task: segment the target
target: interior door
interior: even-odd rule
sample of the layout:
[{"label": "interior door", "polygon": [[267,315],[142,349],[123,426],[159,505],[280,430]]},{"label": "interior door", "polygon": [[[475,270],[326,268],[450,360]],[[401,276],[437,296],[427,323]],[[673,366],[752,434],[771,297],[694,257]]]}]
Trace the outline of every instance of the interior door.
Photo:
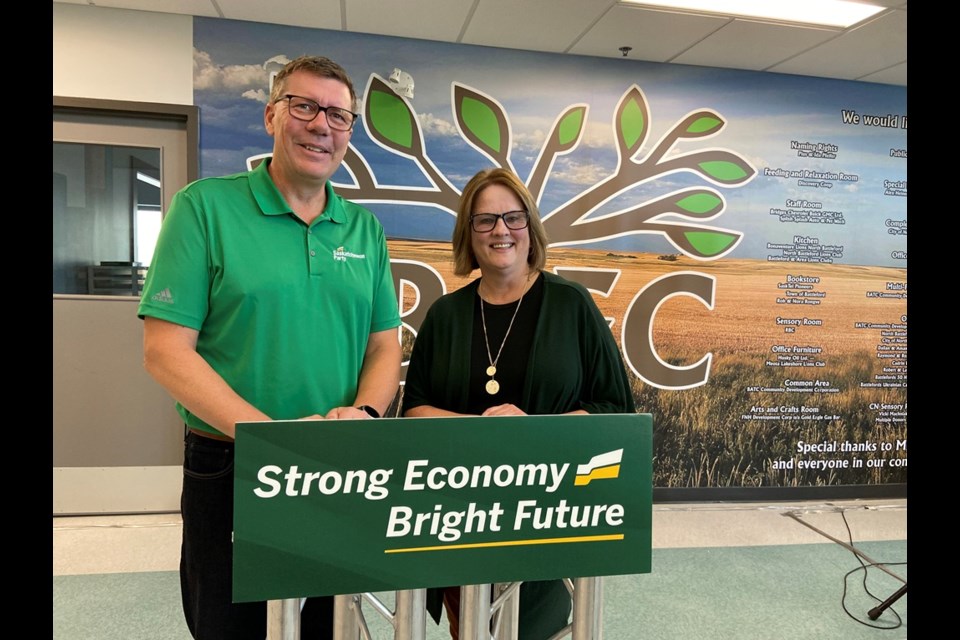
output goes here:
[{"label": "interior door", "polygon": [[197,108],[188,106],[54,99],[53,280],[53,466],[55,515],[176,511],[179,507],[183,427],[171,398],[143,370],[142,321],[136,316],[140,285],[149,262],[161,218],[175,192],[197,177]]}]

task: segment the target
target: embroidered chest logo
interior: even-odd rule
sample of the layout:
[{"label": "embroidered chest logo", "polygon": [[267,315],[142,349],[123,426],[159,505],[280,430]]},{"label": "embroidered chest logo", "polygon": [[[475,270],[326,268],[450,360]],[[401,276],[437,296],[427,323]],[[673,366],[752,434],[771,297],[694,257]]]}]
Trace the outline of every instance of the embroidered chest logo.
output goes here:
[{"label": "embroidered chest logo", "polygon": [[344,262],[348,259],[365,259],[365,254],[357,254],[346,250],[341,246],[334,250],[333,251],[333,260],[338,261]]}]

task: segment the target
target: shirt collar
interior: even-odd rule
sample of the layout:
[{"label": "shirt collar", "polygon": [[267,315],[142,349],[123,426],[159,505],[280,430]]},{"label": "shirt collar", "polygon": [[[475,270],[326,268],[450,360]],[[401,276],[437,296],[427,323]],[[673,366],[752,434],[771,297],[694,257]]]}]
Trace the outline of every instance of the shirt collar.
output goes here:
[{"label": "shirt collar", "polygon": [[[292,209],[277,188],[266,168],[272,159],[266,158],[249,173],[250,185],[255,199],[264,215],[277,215],[292,214]],[[343,207],[341,198],[334,192],[331,182],[327,181],[325,185],[326,197],[326,205],[324,211],[316,218],[315,223],[324,220],[330,220],[336,223],[342,223],[346,221],[346,214]]]}]

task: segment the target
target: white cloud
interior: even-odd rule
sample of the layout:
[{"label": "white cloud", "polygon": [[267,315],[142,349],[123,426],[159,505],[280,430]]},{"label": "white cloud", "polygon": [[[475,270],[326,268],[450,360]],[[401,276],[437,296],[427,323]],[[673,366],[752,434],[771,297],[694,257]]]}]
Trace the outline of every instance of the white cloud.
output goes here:
[{"label": "white cloud", "polygon": [[242,97],[250,99],[261,103],[266,104],[269,98],[269,93],[262,89],[251,90],[246,91],[242,93]]},{"label": "white cloud", "polygon": [[194,89],[199,90],[220,90],[230,92],[236,92],[242,94],[248,90],[257,91],[266,91],[269,84],[269,75],[262,65],[218,65],[214,63],[210,55],[206,52],[194,49]]},{"label": "white cloud", "polygon": [[455,136],[459,135],[456,126],[451,122],[442,118],[437,117],[430,113],[417,114],[424,134],[432,134],[444,136]]},{"label": "white cloud", "polygon": [[612,126],[608,123],[588,122],[584,132],[581,144],[586,148],[595,149],[612,149],[616,148],[615,139],[615,133]]},{"label": "white cloud", "polygon": [[[514,143],[518,148],[533,149],[539,150],[543,145],[553,123],[552,121],[540,116],[513,116],[511,120],[511,125],[514,136]],[[588,121],[579,145],[580,148],[593,149],[609,149],[614,148],[613,133],[609,124],[592,122]]]},{"label": "white cloud", "polygon": [[539,129],[529,133],[514,133],[514,145],[518,151],[532,151],[535,155],[543,145],[546,138],[546,133]]},{"label": "white cloud", "polygon": [[584,163],[572,162],[562,158],[557,161],[550,176],[550,180],[561,180],[581,185],[588,185],[592,186],[609,177],[611,172],[610,168],[601,166],[594,163]]}]

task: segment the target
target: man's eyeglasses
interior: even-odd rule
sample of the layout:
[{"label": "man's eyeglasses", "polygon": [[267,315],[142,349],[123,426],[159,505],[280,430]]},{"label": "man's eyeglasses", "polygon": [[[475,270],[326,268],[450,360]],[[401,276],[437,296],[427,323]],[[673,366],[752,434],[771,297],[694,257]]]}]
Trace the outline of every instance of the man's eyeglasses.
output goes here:
[{"label": "man's eyeglasses", "polygon": [[516,211],[509,211],[502,214],[485,213],[471,214],[470,219],[472,229],[476,232],[482,233],[492,231],[496,226],[498,219],[502,219],[506,227],[511,230],[519,230],[528,227],[529,217],[528,212],[521,210]]},{"label": "man's eyeglasses", "polygon": [[324,112],[329,126],[334,130],[343,131],[350,131],[359,115],[339,107],[331,106],[324,107],[315,101],[307,98],[288,94],[275,101],[288,100],[288,110],[291,116],[305,122],[313,121],[320,112]]}]

